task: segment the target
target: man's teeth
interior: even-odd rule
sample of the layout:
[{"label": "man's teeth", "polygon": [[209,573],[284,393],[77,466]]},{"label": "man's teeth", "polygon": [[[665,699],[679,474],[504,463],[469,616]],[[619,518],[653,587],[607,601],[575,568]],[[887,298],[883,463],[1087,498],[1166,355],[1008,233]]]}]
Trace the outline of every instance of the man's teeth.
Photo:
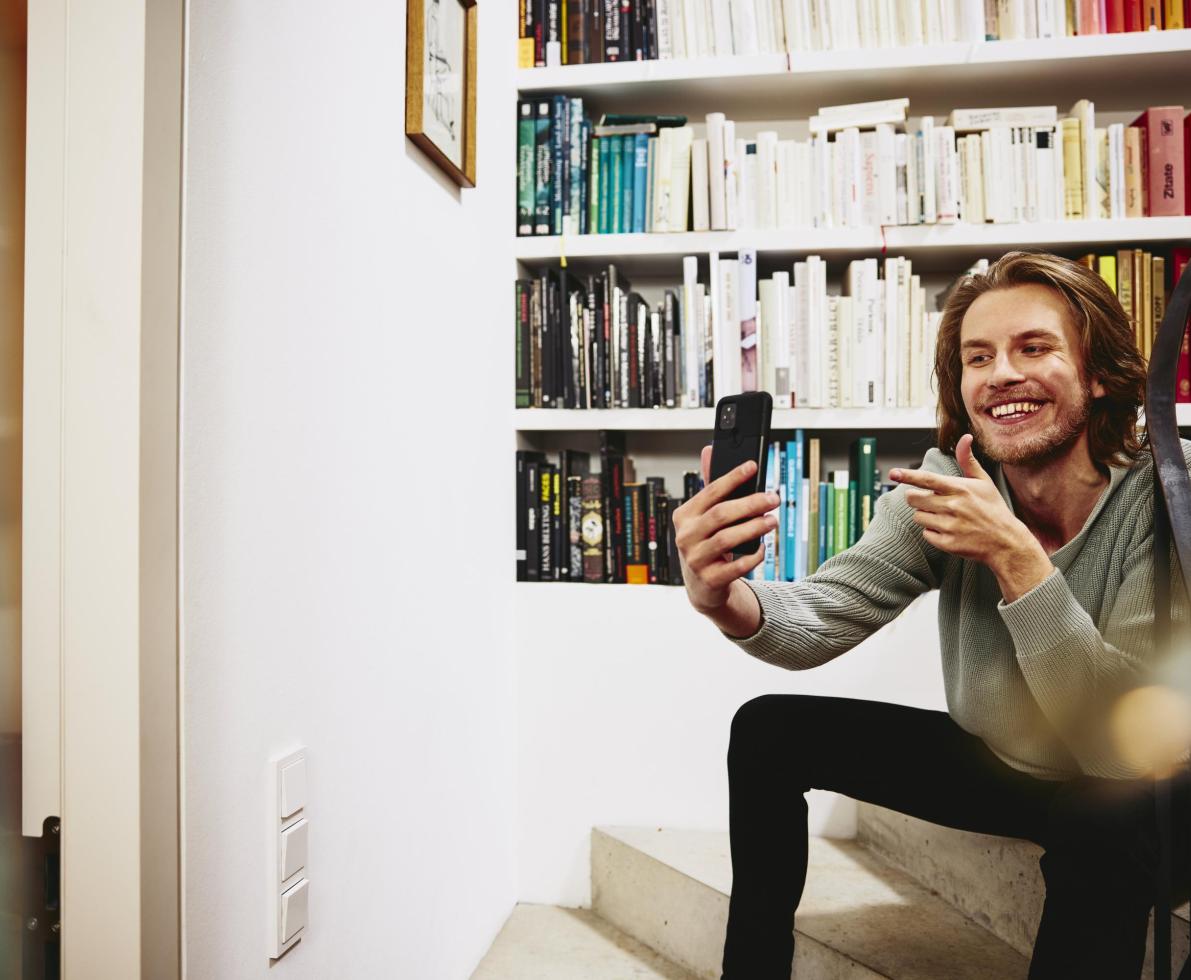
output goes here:
[{"label": "man's teeth", "polygon": [[991,409],[991,414],[997,418],[1019,414],[1026,414],[1034,412],[1042,407],[1041,403],[1029,401],[1024,402],[1019,402],[996,406]]}]

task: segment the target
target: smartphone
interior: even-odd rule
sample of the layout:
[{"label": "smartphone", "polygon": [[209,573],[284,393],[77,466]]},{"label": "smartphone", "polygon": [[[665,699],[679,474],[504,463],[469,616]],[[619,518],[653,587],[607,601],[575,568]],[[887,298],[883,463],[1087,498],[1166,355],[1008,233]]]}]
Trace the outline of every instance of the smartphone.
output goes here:
[{"label": "smartphone", "polygon": [[[772,396],[766,391],[754,391],[722,398],[716,408],[710,472],[710,480],[714,481],[750,459],[758,463],[755,476],[736,487],[726,499],[741,499],[764,490],[765,484],[772,409]],[[733,556],[738,557],[755,554],[761,542],[758,538],[740,544],[733,549]]]}]

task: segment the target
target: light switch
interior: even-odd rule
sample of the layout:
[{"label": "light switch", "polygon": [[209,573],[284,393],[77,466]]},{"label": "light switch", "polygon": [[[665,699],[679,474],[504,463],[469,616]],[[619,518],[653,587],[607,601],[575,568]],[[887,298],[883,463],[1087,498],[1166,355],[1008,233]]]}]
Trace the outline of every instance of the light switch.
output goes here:
[{"label": "light switch", "polygon": [[286,943],[306,926],[308,914],[308,892],[309,880],[304,878],[281,895],[281,942]]},{"label": "light switch", "polygon": [[305,758],[300,758],[281,769],[281,818],[286,819],[305,807],[306,789],[306,779]]},{"label": "light switch", "polygon": [[281,881],[289,879],[306,865],[307,857],[307,841],[308,823],[307,819],[301,819],[291,827],[283,831],[281,835]]}]

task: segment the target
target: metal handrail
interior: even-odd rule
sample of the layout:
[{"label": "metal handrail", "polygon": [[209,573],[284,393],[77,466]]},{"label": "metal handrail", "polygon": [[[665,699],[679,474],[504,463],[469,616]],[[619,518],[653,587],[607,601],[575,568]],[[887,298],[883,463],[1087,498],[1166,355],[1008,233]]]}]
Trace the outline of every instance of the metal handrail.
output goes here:
[{"label": "metal handrail", "polygon": [[[1145,412],[1148,437],[1154,460],[1154,642],[1157,653],[1168,654],[1172,636],[1171,609],[1172,587],[1169,554],[1173,544],[1185,590],[1191,563],[1191,481],[1180,442],[1175,409],[1178,359],[1191,308],[1191,264],[1181,274],[1154,340],[1147,379]],[[1173,867],[1173,826],[1169,779],[1158,779],[1155,784],[1159,847],[1157,891],[1154,915],[1154,980],[1171,980],[1171,906]],[[1191,980],[1191,957],[1179,972],[1179,980]]]}]

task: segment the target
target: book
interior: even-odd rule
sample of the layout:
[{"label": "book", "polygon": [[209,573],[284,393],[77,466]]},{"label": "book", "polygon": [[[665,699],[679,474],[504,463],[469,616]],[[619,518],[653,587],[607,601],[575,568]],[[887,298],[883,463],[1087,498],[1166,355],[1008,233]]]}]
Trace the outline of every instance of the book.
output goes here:
[{"label": "book", "polygon": [[605,582],[605,573],[604,502],[603,483],[601,475],[590,475],[581,479],[581,529],[582,553],[582,581],[590,583]]},{"label": "book", "polygon": [[1185,138],[1182,106],[1161,106],[1147,108],[1131,125],[1141,131],[1141,166],[1146,216],[1180,216],[1186,213],[1184,142]]}]

